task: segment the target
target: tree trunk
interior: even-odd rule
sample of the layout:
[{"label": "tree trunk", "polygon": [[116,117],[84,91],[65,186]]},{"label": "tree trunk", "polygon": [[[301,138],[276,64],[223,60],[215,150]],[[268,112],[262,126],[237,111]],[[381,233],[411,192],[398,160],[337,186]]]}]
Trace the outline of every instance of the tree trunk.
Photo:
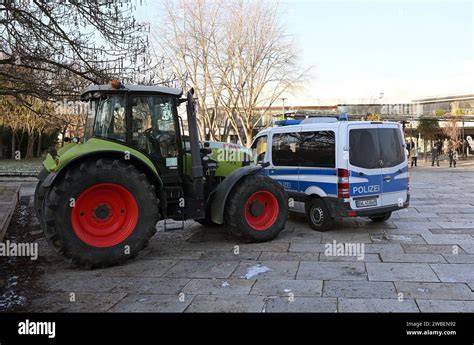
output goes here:
[{"label": "tree trunk", "polygon": [[40,157],[41,156],[41,152],[42,136],[42,132],[39,132],[38,135],[38,139],[37,148],[36,157]]},{"label": "tree trunk", "polygon": [[3,155],[3,136],[4,130],[3,130],[4,128],[2,127],[2,131],[0,133],[0,159],[3,158],[4,158]]},{"label": "tree trunk", "polygon": [[67,126],[63,128],[62,133],[62,138],[61,147],[65,146],[64,145],[64,141],[67,130]]},{"label": "tree trunk", "polygon": [[14,131],[12,131],[11,136],[11,159],[15,159],[15,135]]},{"label": "tree trunk", "polygon": [[26,158],[33,158],[34,156],[34,147],[35,139],[36,137],[34,132],[30,133],[29,132],[27,139],[28,140],[27,143]]}]

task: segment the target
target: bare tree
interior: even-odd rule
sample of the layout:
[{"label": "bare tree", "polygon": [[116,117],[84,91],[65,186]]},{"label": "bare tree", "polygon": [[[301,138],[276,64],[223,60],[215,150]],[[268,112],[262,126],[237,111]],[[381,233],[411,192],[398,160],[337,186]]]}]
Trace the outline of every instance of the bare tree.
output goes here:
[{"label": "bare tree", "polygon": [[461,109],[458,102],[452,102],[450,105],[452,110],[444,115],[447,119],[443,128],[442,126],[442,130],[445,135],[450,138],[451,142],[450,146],[451,145],[453,149],[458,149],[460,144],[460,139],[461,129],[458,122],[460,121],[459,119],[464,113],[463,109]]},{"label": "bare tree", "polygon": [[199,0],[194,2],[181,0],[178,10],[175,3],[168,2],[162,25],[155,31],[154,38],[161,48],[161,51],[170,63],[174,74],[179,76],[184,87],[191,86],[195,88],[200,106],[199,113],[201,132],[212,139],[221,139],[228,134],[229,128],[233,129],[241,142],[250,145],[255,131],[270,108],[283,93],[302,82],[307,74],[308,70],[301,71],[298,64],[297,52],[291,39],[280,24],[277,4],[268,2],[256,2],[240,0],[222,1],[211,1]]},{"label": "bare tree", "polygon": [[10,95],[20,98],[27,95],[43,99],[49,99],[66,95],[76,94],[82,83],[98,83],[109,79],[112,75],[124,79],[139,79],[146,74],[148,83],[152,81],[150,59],[147,54],[148,50],[148,24],[137,23],[133,15],[136,4],[131,1],[71,1],[50,2],[38,0],[22,1],[5,0],[0,3],[0,80],[5,82],[6,87],[1,88],[0,95]]}]

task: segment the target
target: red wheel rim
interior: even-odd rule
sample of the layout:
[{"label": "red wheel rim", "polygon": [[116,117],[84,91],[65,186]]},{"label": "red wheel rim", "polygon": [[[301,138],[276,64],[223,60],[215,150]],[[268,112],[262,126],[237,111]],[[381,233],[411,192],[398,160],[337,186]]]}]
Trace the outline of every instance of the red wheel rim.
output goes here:
[{"label": "red wheel rim", "polygon": [[245,217],[247,224],[255,230],[262,231],[266,230],[272,226],[275,222],[277,218],[279,211],[279,207],[278,202],[276,198],[271,192],[265,191],[259,191],[252,194],[247,201],[245,205]]},{"label": "red wheel rim", "polygon": [[96,247],[111,247],[125,240],[134,230],[138,221],[138,207],[135,199],[131,193],[125,188],[117,184],[106,183],[102,184],[97,184],[84,190],[78,197],[72,210],[71,219],[72,227],[76,235],[84,242],[89,245]]}]

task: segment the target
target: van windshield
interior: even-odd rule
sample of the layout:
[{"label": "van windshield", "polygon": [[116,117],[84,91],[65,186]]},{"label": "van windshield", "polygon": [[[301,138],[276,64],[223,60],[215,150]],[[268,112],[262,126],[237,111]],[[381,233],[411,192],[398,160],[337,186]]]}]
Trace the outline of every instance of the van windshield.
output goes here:
[{"label": "van windshield", "polygon": [[400,130],[397,128],[366,128],[362,129],[354,129],[350,130],[349,138],[350,156],[350,164],[356,166],[367,169],[384,168],[393,167],[402,163],[405,158],[403,147],[403,142]]}]

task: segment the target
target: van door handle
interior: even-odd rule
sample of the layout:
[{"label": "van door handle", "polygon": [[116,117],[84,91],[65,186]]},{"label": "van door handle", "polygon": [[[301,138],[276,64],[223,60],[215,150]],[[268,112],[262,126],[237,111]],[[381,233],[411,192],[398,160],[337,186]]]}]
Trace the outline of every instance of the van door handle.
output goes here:
[{"label": "van door handle", "polygon": [[362,172],[358,172],[359,177],[360,176],[364,176],[364,173]]},{"label": "van door handle", "polygon": [[389,182],[393,179],[392,178],[391,176],[386,176],[385,178],[384,176],[384,181]]}]

